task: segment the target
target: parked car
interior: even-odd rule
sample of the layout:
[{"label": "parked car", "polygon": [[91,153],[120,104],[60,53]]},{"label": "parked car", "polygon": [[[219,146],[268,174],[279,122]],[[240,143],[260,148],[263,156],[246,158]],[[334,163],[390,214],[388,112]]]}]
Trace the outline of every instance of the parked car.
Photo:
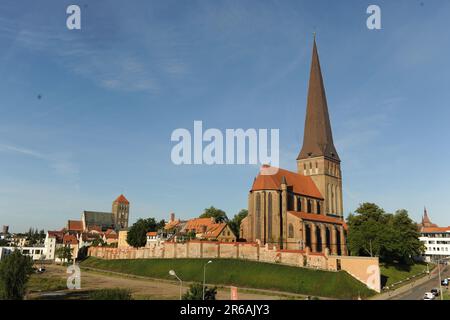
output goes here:
[{"label": "parked car", "polygon": [[446,279],[444,279],[441,281],[441,285],[444,286],[448,286],[449,285],[449,281],[446,277]]},{"label": "parked car", "polygon": [[434,300],[435,298],[434,294],[430,292],[426,292],[424,295],[423,300]]},{"label": "parked car", "polygon": [[440,293],[439,290],[440,289],[434,288],[430,290],[432,291],[431,292],[435,297],[439,296]]}]

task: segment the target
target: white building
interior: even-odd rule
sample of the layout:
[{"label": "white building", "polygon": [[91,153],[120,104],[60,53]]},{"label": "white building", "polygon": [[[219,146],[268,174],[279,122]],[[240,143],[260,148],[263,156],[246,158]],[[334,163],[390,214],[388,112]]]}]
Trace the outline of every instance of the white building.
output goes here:
[{"label": "white building", "polygon": [[426,248],[424,255],[425,261],[429,262],[433,261],[435,262],[440,259],[450,257],[450,227],[440,227],[432,223],[428,216],[426,209],[425,209],[421,224],[419,224],[420,231],[421,235],[419,238],[424,244]]},{"label": "white building", "polygon": [[23,255],[31,256],[33,260],[44,260],[45,258],[45,247],[0,247],[0,260],[4,257],[10,254],[14,251],[16,250],[20,250]]}]

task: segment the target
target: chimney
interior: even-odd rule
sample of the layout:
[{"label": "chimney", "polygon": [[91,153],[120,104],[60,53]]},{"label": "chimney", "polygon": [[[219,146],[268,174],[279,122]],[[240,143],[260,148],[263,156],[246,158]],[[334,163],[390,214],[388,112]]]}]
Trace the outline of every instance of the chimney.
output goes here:
[{"label": "chimney", "polygon": [[176,221],[175,220],[175,213],[171,213],[170,216],[170,222]]}]

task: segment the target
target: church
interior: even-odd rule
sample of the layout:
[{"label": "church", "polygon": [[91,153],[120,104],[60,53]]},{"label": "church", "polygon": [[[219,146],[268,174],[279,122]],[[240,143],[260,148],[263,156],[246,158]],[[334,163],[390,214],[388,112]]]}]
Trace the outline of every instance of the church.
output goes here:
[{"label": "church", "polygon": [[260,172],[254,181],[248,196],[248,216],[242,220],[240,228],[240,237],[249,242],[259,241],[263,244],[267,244],[285,250],[309,250],[309,252],[325,253],[325,251],[335,255],[347,255],[346,238],[347,226],[343,217],[342,184],[341,161],[334,145],[325,91],[316,42],[314,38],[308,90],[303,145],[297,159],[297,172],[293,172],[279,168],[275,170],[267,165],[263,165]]}]

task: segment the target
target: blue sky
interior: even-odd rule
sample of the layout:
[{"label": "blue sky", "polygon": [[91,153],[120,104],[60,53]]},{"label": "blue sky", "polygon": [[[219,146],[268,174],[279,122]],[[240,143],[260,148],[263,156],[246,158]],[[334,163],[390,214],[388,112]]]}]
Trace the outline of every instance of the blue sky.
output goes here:
[{"label": "blue sky", "polygon": [[[388,211],[404,208],[418,221],[425,205],[434,222],[450,226],[448,214],[450,187],[449,147],[450,49],[448,26],[450,4],[447,0],[353,1],[142,1],[30,1],[2,0],[0,4],[0,224],[9,224],[12,231],[22,231],[31,226],[58,230],[69,219],[78,219],[82,210],[110,211],[112,200],[122,192],[131,201],[131,221],[141,217],[167,218],[172,211],[182,218],[194,217],[213,204],[232,216],[247,205],[247,194],[257,170],[257,166],[175,166],[170,159],[172,130],[179,128],[193,129],[193,120],[202,120],[205,128],[280,128],[281,167],[294,171],[302,141],[308,76],[312,43],[312,31],[316,33],[336,146],[342,161],[345,213],[351,212],[363,201],[375,202]],[[69,31],[66,27],[66,7],[74,2],[82,9],[82,31]],[[373,31],[366,29],[366,9],[371,4],[381,5],[383,30]]]}]

